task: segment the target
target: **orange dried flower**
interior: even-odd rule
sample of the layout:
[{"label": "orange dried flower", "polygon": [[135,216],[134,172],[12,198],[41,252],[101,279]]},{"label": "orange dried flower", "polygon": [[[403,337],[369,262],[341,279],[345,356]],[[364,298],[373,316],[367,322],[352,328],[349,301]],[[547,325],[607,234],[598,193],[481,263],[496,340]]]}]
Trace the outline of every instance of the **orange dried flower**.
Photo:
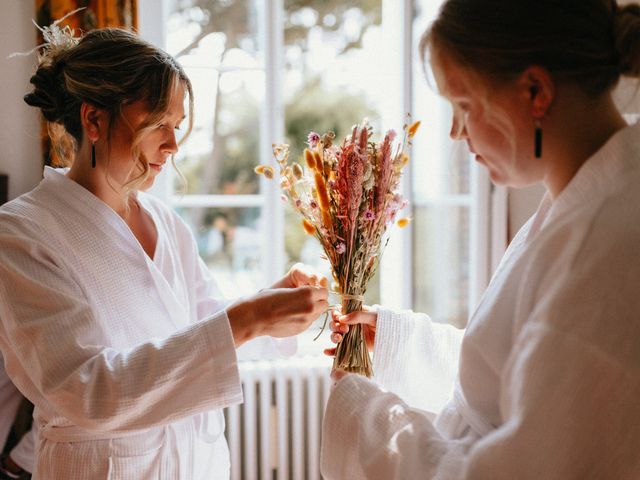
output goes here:
[{"label": "orange dried flower", "polygon": [[322,172],[323,168],[323,163],[320,155],[317,151],[313,151],[313,155],[315,162],[315,168],[318,172]]},{"label": "orange dried flower", "polygon": [[408,134],[409,138],[413,138],[413,137],[417,131],[420,126],[421,122],[419,121],[415,121],[408,129]]},{"label": "orange dried flower", "polygon": [[273,179],[275,175],[275,171],[274,171],[273,167],[266,165],[260,165],[256,167],[255,166],[254,171],[255,173],[260,175],[261,174],[265,176],[265,177],[269,179]]},{"label": "orange dried flower", "polygon": [[302,168],[298,163],[294,163],[292,168],[293,176],[298,180],[299,180],[303,177],[304,173]]},{"label": "orange dried flower", "polygon": [[321,210],[328,210],[330,205],[328,193],[326,187],[323,176],[319,173],[315,173],[315,182],[319,205]]},{"label": "orange dried flower", "polygon": [[323,223],[325,227],[330,231],[332,227],[332,223],[331,216],[328,210],[322,210],[321,208],[321,214]]},{"label": "orange dried flower", "polygon": [[314,226],[306,219],[303,219],[302,224],[305,231],[308,235],[314,235],[316,231]]},{"label": "orange dried flower", "polygon": [[305,149],[304,152],[305,162],[306,160],[307,166],[311,169],[315,169],[316,164],[315,161],[314,155],[312,153],[309,149]]},{"label": "orange dried flower", "polygon": [[404,228],[410,224],[411,220],[411,219],[406,217],[398,220],[397,223],[398,227],[403,228]]}]

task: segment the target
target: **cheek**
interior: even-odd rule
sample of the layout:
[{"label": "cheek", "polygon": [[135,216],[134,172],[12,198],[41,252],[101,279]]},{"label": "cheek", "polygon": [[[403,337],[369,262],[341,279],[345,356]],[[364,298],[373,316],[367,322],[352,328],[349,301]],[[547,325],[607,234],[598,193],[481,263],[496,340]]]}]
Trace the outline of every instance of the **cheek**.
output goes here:
[{"label": "cheek", "polygon": [[493,122],[484,117],[480,118],[469,117],[467,125],[467,130],[473,144],[476,148],[483,148],[487,153],[500,151],[503,152],[511,148],[510,142],[508,136],[501,130],[495,126]]},{"label": "cheek", "polygon": [[145,136],[140,143],[140,147],[142,151],[148,151],[146,152],[157,150],[162,143],[163,139],[163,133],[160,131],[153,131]]}]

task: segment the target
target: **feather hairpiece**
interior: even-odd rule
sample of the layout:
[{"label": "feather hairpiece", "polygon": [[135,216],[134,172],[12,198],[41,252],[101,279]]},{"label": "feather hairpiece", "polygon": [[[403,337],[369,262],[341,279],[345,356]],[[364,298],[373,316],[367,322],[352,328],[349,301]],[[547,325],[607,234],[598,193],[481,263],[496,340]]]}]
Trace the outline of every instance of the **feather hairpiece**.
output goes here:
[{"label": "feather hairpiece", "polygon": [[[59,24],[69,17],[82,10],[86,9],[86,7],[81,7],[68,13],[48,26],[41,27],[33,20],[34,25],[41,31],[45,42],[26,52],[14,52],[7,57],[8,59],[19,56],[28,56],[37,51],[41,57],[47,57],[54,56],[61,51],[67,50],[75,45],[79,42],[80,38],[75,36],[75,31],[68,26],[60,27]],[[38,52],[42,49],[46,50],[44,54]]]}]

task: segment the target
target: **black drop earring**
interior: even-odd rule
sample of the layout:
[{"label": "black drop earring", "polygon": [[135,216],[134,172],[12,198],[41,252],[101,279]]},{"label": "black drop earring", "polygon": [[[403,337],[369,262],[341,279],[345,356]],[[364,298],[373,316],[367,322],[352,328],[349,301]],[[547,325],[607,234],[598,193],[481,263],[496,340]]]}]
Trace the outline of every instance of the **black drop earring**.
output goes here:
[{"label": "black drop earring", "polygon": [[538,118],[535,123],[535,129],[534,148],[535,158],[541,158],[542,154],[542,146],[543,134],[540,120]]},{"label": "black drop earring", "polygon": [[92,168],[96,168],[96,156],[95,143],[92,143],[91,158],[91,164]]}]

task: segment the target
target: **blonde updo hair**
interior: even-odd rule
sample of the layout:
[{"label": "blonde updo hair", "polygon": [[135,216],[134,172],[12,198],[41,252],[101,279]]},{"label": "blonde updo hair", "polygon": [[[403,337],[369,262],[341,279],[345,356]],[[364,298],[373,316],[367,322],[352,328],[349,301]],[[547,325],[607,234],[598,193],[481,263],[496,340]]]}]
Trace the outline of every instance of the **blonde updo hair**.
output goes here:
[{"label": "blonde updo hair", "polygon": [[509,81],[533,64],[544,67],[559,81],[570,81],[580,85],[587,94],[596,96],[609,91],[617,84],[620,76],[640,77],[640,4],[620,6],[613,0],[445,0],[437,18],[421,39],[420,50],[423,61],[431,44],[453,58],[458,63],[486,78]]},{"label": "blonde updo hair", "polygon": [[107,111],[109,115],[109,130],[120,115],[123,105],[142,100],[148,104],[150,114],[134,133],[132,147],[133,157],[142,174],[127,184],[127,190],[134,190],[145,181],[149,173],[149,167],[139,150],[140,141],[160,120],[166,112],[177,86],[182,84],[188,94],[189,103],[188,128],[180,143],[184,141],[192,129],[193,96],[191,83],[182,68],[172,56],[132,33],[122,29],[105,28],[90,31],[80,39],[74,38],[67,29],[67,39],[57,44],[46,44],[39,56],[39,64],[37,70],[30,80],[34,87],[33,91],[24,97],[24,101],[31,106],[39,108],[48,123],[52,146],[66,165],[71,164],[82,141],[83,133],[80,117],[80,107],[83,102]]}]

